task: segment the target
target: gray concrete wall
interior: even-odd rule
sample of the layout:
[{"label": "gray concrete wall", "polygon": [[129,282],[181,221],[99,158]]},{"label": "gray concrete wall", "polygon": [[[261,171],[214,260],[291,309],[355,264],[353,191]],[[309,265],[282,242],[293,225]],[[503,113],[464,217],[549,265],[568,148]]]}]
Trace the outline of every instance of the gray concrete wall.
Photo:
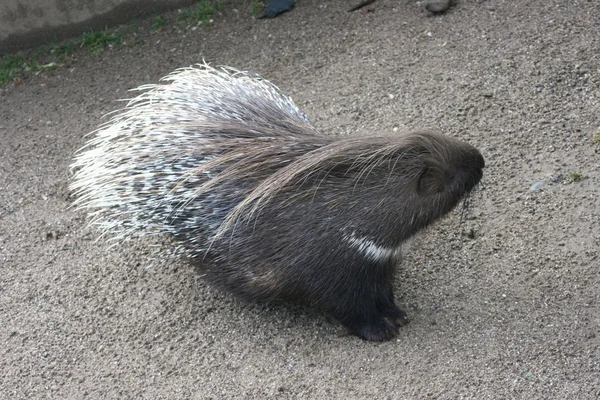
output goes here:
[{"label": "gray concrete wall", "polygon": [[70,37],[91,29],[99,29],[108,26],[126,22],[131,19],[192,4],[197,0],[0,0],[0,52],[8,52]]}]

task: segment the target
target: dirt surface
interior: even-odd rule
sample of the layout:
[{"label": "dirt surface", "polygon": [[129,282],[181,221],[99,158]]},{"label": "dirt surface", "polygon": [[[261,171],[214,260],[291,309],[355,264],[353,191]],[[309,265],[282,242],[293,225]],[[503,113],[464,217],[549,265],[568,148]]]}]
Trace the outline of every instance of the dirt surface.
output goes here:
[{"label": "dirt surface", "polygon": [[[432,17],[415,1],[377,0],[369,13],[348,13],[348,1],[299,0],[296,9],[273,20],[255,20],[226,1],[211,27],[182,32],[172,27],[144,36],[144,43],[114,48],[97,57],[81,53],[71,66],[27,79],[20,85],[0,89],[0,399],[244,398],[535,399],[596,399],[600,394],[600,146],[590,143],[600,126],[600,3],[596,1],[560,1],[462,0],[445,15]],[[486,157],[485,183],[462,222],[458,212],[419,235],[397,277],[396,299],[412,320],[392,342],[375,344],[336,335],[340,325],[320,312],[297,305],[248,305],[214,290],[195,278],[193,269],[181,261],[156,266],[148,241],[127,242],[113,247],[87,226],[84,214],[70,210],[67,187],[71,157],[104,114],[118,107],[128,88],[155,81],[175,68],[204,60],[261,73],[288,93],[323,132],[362,134],[375,131],[427,127],[459,137],[477,146]],[[582,172],[585,179],[572,183],[569,172]],[[537,182],[545,183],[539,191],[529,190]]]}]

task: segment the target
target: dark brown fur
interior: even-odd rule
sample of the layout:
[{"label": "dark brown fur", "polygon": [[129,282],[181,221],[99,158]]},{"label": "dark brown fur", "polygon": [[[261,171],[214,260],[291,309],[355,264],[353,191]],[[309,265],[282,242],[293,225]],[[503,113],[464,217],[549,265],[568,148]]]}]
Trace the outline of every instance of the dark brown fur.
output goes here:
[{"label": "dark brown fur", "polygon": [[[200,260],[207,279],[231,292],[250,300],[287,299],[310,302],[327,310],[352,333],[368,340],[387,340],[394,336],[397,327],[403,322],[405,314],[395,305],[392,285],[394,273],[401,256],[400,248],[411,236],[452,210],[459,202],[480,180],[484,163],[480,153],[471,146],[448,137],[430,132],[423,131],[400,134],[364,137],[320,139],[317,147],[315,137],[297,146],[298,155],[290,156],[294,161],[269,173],[248,188],[241,202],[229,213],[211,244],[207,260]],[[253,173],[263,173],[275,157],[264,146],[256,146],[256,154],[249,163],[232,161],[224,171],[223,181],[253,180]],[[254,153],[254,146],[246,146],[243,154]],[[207,182],[199,192],[218,184]]]}]

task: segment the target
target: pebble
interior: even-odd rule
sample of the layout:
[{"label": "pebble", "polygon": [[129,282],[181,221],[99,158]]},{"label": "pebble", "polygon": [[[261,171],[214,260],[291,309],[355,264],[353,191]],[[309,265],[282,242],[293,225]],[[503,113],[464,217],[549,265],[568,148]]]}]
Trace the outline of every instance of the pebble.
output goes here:
[{"label": "pebble", "polygon": [[534,192],[538,191],[544,187],[545,183],[543,182],[536,182],[529,188],[530,192]]},{"label": "pebble", "polygon": [[433,0],[431,1],[430,1],[425,4],[425,8],[429,11],[434,14],[441,14],[445,12],[449,9],[452,4],[452,0]]}]

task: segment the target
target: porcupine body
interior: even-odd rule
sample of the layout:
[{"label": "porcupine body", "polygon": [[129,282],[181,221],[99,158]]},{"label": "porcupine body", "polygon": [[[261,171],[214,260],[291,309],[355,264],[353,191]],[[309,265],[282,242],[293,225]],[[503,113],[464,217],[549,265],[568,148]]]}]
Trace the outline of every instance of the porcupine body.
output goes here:
[{"label": "porcupine body", "polygon": [[78,154],[73,165],[74,175],[71,187],[76,207],[88,209],[96,225],[119,238],[157,234],[171,234],[182,252],[200,268],[207,281],[251,301],[285,299],[308,302],[327,310],[353,334],[368,340],[386,340],[393,337],[406,316],[394,303],[393,275],[400,258],[402,245],[420,230],[450,212],[480,181],[485,160],[473,146],[429,130],[387,135],[338,137],[320,134],[297,107],[270,82],[234,70],[200,65],[175,71],[159,84],[140,87],[143,92],[96,132],[95,136]]}]

